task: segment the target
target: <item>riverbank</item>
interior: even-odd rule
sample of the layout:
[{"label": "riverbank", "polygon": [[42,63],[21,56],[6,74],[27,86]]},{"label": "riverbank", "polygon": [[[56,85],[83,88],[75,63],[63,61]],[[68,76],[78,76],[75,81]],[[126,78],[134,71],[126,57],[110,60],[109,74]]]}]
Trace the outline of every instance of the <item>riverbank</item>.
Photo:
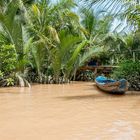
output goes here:
[{"label": "riverbank", "polygon": [[39,140],[37,139],[46,140],[120,140],[124,139],[131,140],[140,140],[140,92],[133,93],[131,90],[124,95],[114,95],[106,94],[97,89],[94,83],[86,82],[74,82],[74,83],[62,85],[34,85],[30,88],[8,87],[10,88],[0,88],[0,136],[2,140]]}]

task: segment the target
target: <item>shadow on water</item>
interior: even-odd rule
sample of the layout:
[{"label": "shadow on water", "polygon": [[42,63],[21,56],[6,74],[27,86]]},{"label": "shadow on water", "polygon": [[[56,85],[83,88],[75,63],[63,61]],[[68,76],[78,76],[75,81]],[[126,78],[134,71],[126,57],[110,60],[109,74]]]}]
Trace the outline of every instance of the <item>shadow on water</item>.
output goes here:
[{"label": "shadow on water", "polygon": [[[125,93],[110,93],[102,91],[94,85],[93,88],[87,88],[84,90],[93,90],[93,93],[94,94],[82,95],[84,94],[80,95],[67,96],[55,97],[57,98],[65,100],[79,100],[94,99],[107,99],[110,98],[108,99],[112,98],[112,99],[116,98],[114,99],[119,98],[123,98],[133,96],[131,97],[136,96],[140,96],[140,92],[138,91],[139,92],[133,91],[128,91]],[[94,92],[94,91],[96,91],[96,95]]]},{"label": "shadow on water", "polygon": [[92,94],[88,95],[80,95],[70,96],[66,96],[56,97],[57,99],[68,100],[84,100],[89,99],[87,100],[91,99],[89,100],[100,99],[114,99],[118,98],[118,99],[123,98],[127,97],[126,98],[131,96],[132,97],[139,96],[140,98],[140,93],[130,94],[132,93],[126,94],[114,94],[104,93],[102,94],[96,94],[90,95]]},{"label": "shadow on water", "polygon": [[90,95],[92,94],[88,95],[81,95],[69,96],[65,96],[57,97],[55,98],[66,100],[80,100],[93,99],[91,100],[96,99],[106,99],[115,97],[116,98],[120,98],[126,95],[122,94],[117,95],[102,93],[104,94],[99,93],[101,94],[96,94]]},{"label": "shadow on water", "polygon": [[137,95],[135,96],[140,96],[140,91],[127,91],[125,95],[130,96],[132,96]]}]

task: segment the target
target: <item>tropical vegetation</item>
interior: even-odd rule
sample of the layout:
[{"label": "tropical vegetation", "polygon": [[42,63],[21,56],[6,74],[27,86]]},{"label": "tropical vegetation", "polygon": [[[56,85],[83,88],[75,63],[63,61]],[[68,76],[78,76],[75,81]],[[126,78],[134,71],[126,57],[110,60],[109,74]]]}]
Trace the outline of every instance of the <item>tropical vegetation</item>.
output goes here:
[{"label": "tropical vegetation", "polygon": [[[66,83],[76,79],[76,73],[78,69],[92,59],[101,59],[103,64],[118,65],[122,62],[129,65],[125,60],[130,59],[132,66],[138,65],[132,70],[138,73],[135,77],[139,77],[138,67],[140,62],[140,41],[139,37],[140,33],[140,27],[139,12],[140,6],[138,2],[134,5],[133,3],[121,1],[116,4],[115,0],[110,3],[110,1],[92,0],[87,3],[83,0],[80,4],[73,0],[60,0],[56,2],[52,2],[51,0],[2,0],[0,4],[0,86],[14,86],[12,85],[28,86],[32,83]],[[118,78],[122,77],[127,78],[129,77],[129,71],[122,66],[124,69],[118,69],[114,72],[114,76]],[[118,21],[123,21],[124,17],[126,20],[126,27],[119,29],[123,25],[119,24],[113,29],[114,19],[118,19]],[[118,11],[111,10],[114,6],[114,4],[122,10]],[[91,77],[94,73],[89,72],[90,79],[94,80]],[[99,9],[99,4],[103,8]]]}]

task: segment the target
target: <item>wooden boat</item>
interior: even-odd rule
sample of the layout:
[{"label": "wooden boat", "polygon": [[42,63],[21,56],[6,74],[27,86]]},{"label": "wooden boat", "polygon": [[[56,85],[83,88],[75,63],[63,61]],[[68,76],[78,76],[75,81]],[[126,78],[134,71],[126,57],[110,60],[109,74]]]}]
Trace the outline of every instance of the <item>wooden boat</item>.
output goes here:
[{"label": "wooden boat", "polygon": [[118,80],[109,79],[105,77],[101,76],[98,76],[95,80],[95,82],[98,88],[106,92],[115,93],[125,93],[128,89],[128,84],[127,80],[123,79],[116,81]]}]

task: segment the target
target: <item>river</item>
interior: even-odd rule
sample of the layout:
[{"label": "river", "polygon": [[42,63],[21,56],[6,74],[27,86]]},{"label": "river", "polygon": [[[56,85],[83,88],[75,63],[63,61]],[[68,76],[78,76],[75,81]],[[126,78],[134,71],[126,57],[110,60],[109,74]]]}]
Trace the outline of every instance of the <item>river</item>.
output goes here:
[{"label": "river", "polygon": [[8,87],[10,88],[0,88],[0,140],[140,140],[140,92],[128,92],[124,95],[112,95],[104,93],[97,89],[94,83],[88,82],[74,82],[70,84],[58,85],[34,85],[30,88]]}]

